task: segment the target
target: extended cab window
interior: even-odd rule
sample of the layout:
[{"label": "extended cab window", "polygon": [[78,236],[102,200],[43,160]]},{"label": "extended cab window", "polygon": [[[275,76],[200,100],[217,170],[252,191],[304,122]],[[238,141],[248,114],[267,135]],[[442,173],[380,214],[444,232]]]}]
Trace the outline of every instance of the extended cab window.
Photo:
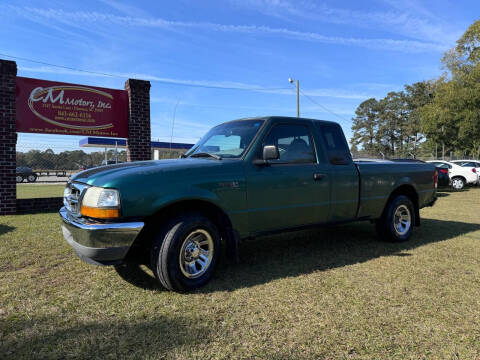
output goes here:
[{"label": "extended cab window", "polygon": [[321,131],[322,137],[324,141],[327,152],[328,158],[331,163],[335,165],[346,165],[350,164],[351,160],[350,159],[348,146],[345,140],[345,138],[340,128],[336,126],[326,125],[321,125]]},{"label": "extended cab window", "polygon": [[276,145],[279,151],[280,158],[271,162],[276,163],[314,163],[316,160],[310,133],[307,127],[302,125],[279,124],[273,126],[268,135],[265,139],[263,145]]}]

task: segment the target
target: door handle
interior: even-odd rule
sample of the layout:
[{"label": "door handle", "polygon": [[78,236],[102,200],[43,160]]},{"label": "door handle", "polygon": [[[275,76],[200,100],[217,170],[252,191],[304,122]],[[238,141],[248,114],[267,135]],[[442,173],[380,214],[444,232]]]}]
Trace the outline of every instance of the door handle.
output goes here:
[{"label": "door handle", "polygon": [[326,175],[324,174],[319,173],[315,173],[314,172],[313,177],[315,181],[319,181],[326,177]]}]

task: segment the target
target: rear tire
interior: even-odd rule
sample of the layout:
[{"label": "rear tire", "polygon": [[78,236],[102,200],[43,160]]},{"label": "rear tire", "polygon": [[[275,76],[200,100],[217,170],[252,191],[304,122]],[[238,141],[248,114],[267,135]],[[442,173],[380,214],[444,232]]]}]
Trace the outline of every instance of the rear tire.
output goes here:
[{"label": "rear tire", "polygon": [[452,188],[455,190],[461,190],[464,188],[465,184],[465,182],[463,178],[459,177],[454,177],[452,180]]},{"label": "rear tire", "polygon": [[23,176],[19,175],[16,175],[16,183],[22,183],[24,179]]},{"label": "rear tire", "polygon": [[393,242],[402,242],[406,241],[410,238],[415,222],[415,209],[411,199],[404,195],[398,195],[388,203],[381,218],[376,221],[376,228],[378,236],[382,240]]},{"label": "rear tire", "polygon": [[32,183],[36,181],[37,177],[37,175],[33,174],[31,174],[27,176],[27,181],[30,183]]},{"label": "rear tire", "polygon": [[182,292],[193,290],[206,284],[212,277],[220,251],[220,236],[216,225],[207,217],[201,214],[192,212],[179,215],[170,220],[159,232],[155,238],[151,252],[151,264],[152,270],[160,284],[167,289]]}]

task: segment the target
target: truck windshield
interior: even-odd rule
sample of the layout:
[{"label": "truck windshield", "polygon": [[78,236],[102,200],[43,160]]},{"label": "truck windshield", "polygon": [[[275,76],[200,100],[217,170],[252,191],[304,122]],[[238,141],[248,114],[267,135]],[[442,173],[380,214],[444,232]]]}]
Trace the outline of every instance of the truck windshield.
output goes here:
[{"label": "truck windshield", "polygon": [[213,128],[204,136],[197,143],[185,156],[191,156],[195,154],[211,154],[216,156],[216,158],[237,158],[241,157],[257,133],[264,121],[256,119],[254,120],[241,120],[228,122],[217,126]]}]

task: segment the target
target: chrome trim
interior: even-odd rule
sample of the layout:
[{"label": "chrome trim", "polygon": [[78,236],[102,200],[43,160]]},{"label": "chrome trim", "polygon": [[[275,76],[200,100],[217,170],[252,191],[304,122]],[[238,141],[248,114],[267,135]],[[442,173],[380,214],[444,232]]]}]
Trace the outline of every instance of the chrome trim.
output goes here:
[{"label": "chrome trim", "polygon": [[[76,243],[83,246],[93,248],[103,248],[130,247],[137,236],[144,226],[144,222],[105,223],[99,223],[88,220],[84,218],[74,216],[63,206],[59,212],[63,222],[63,226],[68,232]],[[64,236],[67,241],[67,239],[64,230]]]},{"label": "chrome trim", "polygon": [[73,182],[69,182],[66,186],[63,202],[67,210],[74,216],[80,216],[80,209],[81,201],[86,189],[90,187],[89,185],[80,183]]}]

